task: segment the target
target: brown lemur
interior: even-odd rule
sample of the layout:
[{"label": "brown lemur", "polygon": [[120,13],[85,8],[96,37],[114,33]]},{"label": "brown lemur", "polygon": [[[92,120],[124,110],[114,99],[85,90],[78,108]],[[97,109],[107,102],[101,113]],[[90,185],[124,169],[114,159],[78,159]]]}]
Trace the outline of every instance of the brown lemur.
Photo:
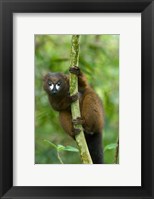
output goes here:
[{"label": "brown lemur", "polygon": [[[69,71],[74,74],[78,76],[78,94],[70,96],[69,91],[69,75],[61,73],[49,73],[43,77],[43,85],[44,89],[48,95],[49,101],[53,109],[59,112],[59,116],[61,125],[66,132],[75,139],[75,135],[79,133],[79,129],[75,129],[72,124],[82,124],[85,136],[90,153],[94,164],[103,164],[103,158],[102,135],[102,131],[104,124],[104,116],[103,109],[101,101],[98,96],[88,83],[84,75],[77,66],[72,66],[74,67],[70,67]],[[81,118],[78,118],[72,121],[71,110],[71,103],[77,100],[79,98],[80,109],[81,113]]]}]

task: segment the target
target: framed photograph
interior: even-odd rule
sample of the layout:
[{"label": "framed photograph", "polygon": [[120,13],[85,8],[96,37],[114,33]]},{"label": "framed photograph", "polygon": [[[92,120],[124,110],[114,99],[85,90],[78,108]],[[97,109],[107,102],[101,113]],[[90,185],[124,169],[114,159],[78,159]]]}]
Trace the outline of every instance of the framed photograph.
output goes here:
[{"label": "framed photograph", "polygon": [[[153,54],[154,42],[153,38],[154,32],[154,0],[118,1],[114,0],[108,1],[70,1],[34,0],[30,1],[24,0],[0,0],[0,44],[0,73],[1,77],[0,102],[1,125],[0,136],[0,194],[1,198],[85,198],[109,197],[114,198],[153,198],[153,128],[152,120],[153,116],[153,108],[152,104],[154,100],[153,85],[154,71],[152,67],[154,63]],[[78,92],[72,90],[74,78],[79,80],[74,85]],[[79,136],[85,135],[85,140]]]}]

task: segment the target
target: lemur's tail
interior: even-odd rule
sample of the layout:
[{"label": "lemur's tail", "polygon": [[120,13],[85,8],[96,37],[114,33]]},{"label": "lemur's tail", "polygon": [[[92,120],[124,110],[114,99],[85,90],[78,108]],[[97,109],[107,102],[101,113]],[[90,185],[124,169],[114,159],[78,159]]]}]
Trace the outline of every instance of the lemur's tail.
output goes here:
[{"label": "lemur's tail", "polygon": [[103,164],[103,150],[102,137],[102,133],[97,133],[89,134],[85,133],[85,136],[89,150],[93,163],[94,164]]}]

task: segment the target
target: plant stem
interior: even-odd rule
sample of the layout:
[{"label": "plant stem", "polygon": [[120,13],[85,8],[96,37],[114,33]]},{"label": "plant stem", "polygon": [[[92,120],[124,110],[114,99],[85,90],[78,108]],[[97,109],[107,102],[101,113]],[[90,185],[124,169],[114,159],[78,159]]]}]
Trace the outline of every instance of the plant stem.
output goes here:
[{"label": "plant stem", "polygon": [[[83,164],[92,164],[92,161],[88,148],[83,131],[82,125],[75,125],[74,127],[79,129],[81,130],[80,134],[75,136],[76,141],[79,148],[81,157]],[[71,56],[70,65],[71,67],[76,66],[78,66],[79,58],[79,35],[74,35],[72,36],[71,47]],[[70,95],[74,95],[74,94],[78,93],[78,80],[77,76],[71,73],[70,76]],[[77,102],[72,103],[71,108],[72,115],[72,119],[76,119],[77,117],[81,117],[79,104],[79,100],[75,101]]]},{"label": "plant stem", "polygon": [[117,146],[115,152],[115,158],[114,163],[117,164],[118,164],[118,160],[119,152],[119,137],[117,140]]},{"label": "plant stem", "polygon": [[58,150],[57,151],[57,156],[61,164],[64,164],[61,158]]}]

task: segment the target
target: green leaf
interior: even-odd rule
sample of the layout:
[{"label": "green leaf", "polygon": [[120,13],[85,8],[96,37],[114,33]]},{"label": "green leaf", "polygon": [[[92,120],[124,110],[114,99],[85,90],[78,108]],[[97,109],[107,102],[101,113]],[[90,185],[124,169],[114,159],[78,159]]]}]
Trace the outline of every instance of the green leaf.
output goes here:
[{"label": "green leaf", "polygon": [[113,143],[108,145],[104,148],[104,152],[108,150],[111,150],[116,148],[117,147],[117,143]]},{"label": "green leaf", "polygon": [[48,143],[54,148],[57,150],[58,150],[58,146],[55,145],[55,144],[50,141],[45,139],[44,141]]},{"label": "green leaf", "polygon": [[57,150],[59,151],[63,151],[65,148],[65,146],[61,145],[57,145]]},{"label": "green leaf", "polygon": [[76,148],[71,146],[66,146],[66,147],[62,145],[57,145],[58,152],[59,151],[67,151],[74,152],[78,152],[80,151]]},{"label": "green leaf", "polygon": [[44,141],[48,143],[54,148],[58,151],[69,151],[74,152],[78,152],[80,151],[76,148],[71,146],[66,146],[66,147],[62,145],[58,144],[60,145],[56,145],[50,141],[45,139]]},{"label": "green leaf", "polygon": [[66,146],[64,150],[67,151],[74,152],[78,152],[80,151],[76,148],[71,146]]}]

